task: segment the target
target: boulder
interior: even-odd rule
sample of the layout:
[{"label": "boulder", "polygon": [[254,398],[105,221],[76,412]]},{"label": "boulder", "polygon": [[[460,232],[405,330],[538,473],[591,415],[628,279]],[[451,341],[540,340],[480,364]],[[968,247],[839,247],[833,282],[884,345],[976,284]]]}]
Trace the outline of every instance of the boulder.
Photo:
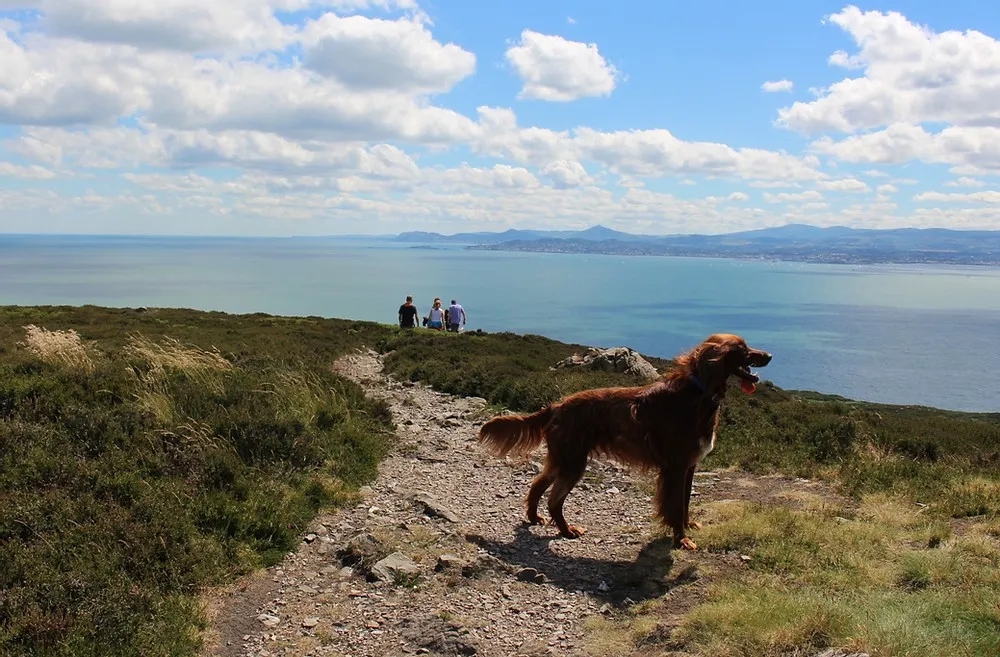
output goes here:
[{"label": "boulder", "polygon": [[557,363],[555,369],[582,367],[597,371],[610,371],[632,375],[645,380],[652,381],[660,376],[656,368],[635,351],[627,347],[616,347],[607,349],[591,348],[583,354],[578,353]]}]

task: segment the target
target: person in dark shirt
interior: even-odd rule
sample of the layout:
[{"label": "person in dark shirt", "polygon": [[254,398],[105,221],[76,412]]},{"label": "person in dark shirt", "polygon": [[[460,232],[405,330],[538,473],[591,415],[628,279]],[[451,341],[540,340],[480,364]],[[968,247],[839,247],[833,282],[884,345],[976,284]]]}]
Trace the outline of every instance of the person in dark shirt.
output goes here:
[{"label": "person in dark shirt", "polygon": [[399,327],[406,329],[412,329],[417,327],[417,322],[418,312],[415,306],[412,302],[412,296],[408,295],[404,304],[399,307],[398,315],[399,319]]}]

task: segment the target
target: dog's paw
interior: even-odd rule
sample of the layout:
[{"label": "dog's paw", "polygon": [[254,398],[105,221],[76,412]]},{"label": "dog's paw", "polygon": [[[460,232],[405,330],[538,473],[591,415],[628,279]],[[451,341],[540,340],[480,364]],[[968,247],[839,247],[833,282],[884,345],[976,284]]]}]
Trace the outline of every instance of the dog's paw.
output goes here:
[{"label": "dog's paw", "polygon": [[552,524],[548,518],[536,514],[536,515],[527,517],[526,520],[527,524],[532,525],[547,526]]},{"label": "dog's paw", "polygon": [[692,551],[696,551],[698,549],[696,545],[693,540],[688,537],[684,537],[679,541],[679,545],[680,549]]},{"label": "dog's paw", "polygon": [[585,529],[582,527],[574,525],[568,525],[567,531],[561,533],[563,537],[571,539],[579,538],[581,536],[585,533]]}]

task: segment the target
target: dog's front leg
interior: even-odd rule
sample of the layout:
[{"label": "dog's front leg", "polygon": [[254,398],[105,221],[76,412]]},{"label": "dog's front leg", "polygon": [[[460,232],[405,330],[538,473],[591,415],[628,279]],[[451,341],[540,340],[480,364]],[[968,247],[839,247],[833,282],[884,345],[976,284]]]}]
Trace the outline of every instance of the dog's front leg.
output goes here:
[{"label": "dog's front leg", "polygon": [[684,509],[684,526],[689,529],[702,529],[700,523],[690,520],[690,500],[693,486],[693,482],[696,466],[692,466],[686,471]]},{"label": "dog's front leg", "polygon": [[671,469],[662,469],[658,476],[656,496],[656,506],[657,514],[673,530],[673,547],[690,550],[696,550],[697,546],[686,534],[686,502],[689,478],[688,470],[673,468]]}]

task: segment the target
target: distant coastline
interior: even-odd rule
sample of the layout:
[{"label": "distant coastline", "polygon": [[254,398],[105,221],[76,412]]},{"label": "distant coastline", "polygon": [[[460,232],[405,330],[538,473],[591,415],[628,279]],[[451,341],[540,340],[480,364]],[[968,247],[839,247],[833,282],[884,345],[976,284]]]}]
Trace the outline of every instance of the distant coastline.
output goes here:
[{"label": "distant coastline", "polygon": [[470,250],[635,256],[701,257],[743,260],[784,261],[823,264],[852,264],[859,265],[882,264],[925,264],[979,266],[1000,267],[1000,253],[996,256],[971,253],[910,251],[897,252],[873,250],[869,251],[859,250],[831,251],[820,245],[812,248],[785,248],[721,247],[687,248],[680,246],[616,242],[584,242],[577,240],[540,240],[536,241],[514,241],[491,244],[468,245],[464,248]]},{"label": "distant coastline", "polygon": [[663,236],[635,235],[598,226],[582,231],[539,231],[511,230],[499,233],[465,233],[450,235],[423,232],[403,233],[389,239],[407,243],[462,245],[471,250],[636,256],[712,257],[717,258],[835,264],[925,264],[1000,267],[1000,231],[964,231],[944,229],[856,229],[844,227],[824,228],[794,224],[775,228],[716,235],[677,235]]}]

